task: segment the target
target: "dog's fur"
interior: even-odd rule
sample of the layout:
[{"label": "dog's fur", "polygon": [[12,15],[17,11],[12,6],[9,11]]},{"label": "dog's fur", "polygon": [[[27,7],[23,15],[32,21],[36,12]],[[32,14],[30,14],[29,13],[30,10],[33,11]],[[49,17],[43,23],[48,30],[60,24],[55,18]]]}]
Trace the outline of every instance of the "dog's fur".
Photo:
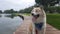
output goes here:
[{"label": "dog's fur", "polygon": [[[46,28],[46,15],[44,10],[40,7],[34,7],[32,11],[31,10],[31,14],[34,14],[35,15],[39,14],[39,17],[34,21],[32,20],[33,24],[32,22],[32,25],[34,26],[30,26],[30,30],[32,31],[32,34],[36,34],[36,29],[38,33],[39,34],[45,34]],[[43,22],[43,25],[40,31],[38,28],[37,30],[34,24],[35,23],[41,23],[39,22]],[[34,18],[33,15],[32,15],[32,19]],[[31,27],[32,27],[32,28],[31,29]]]}]

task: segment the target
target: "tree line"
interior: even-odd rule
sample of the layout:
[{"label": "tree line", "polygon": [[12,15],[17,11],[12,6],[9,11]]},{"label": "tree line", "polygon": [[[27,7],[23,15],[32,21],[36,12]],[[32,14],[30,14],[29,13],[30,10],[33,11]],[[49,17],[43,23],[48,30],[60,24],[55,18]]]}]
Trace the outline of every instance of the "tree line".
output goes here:
[{"label": "tree line", "polygon": [[[0,13],[29,13],[32,11],[33,7],[29,7],[29,8],[22,9],[18,11],[12,10],[14,9],[6,10],[5,10],[2,12],[2,10],[0,10]],[[50,6],[52,7],[45,8],[45,12],[48,13],[60,13],[60,6]]]},{"label": "tree line", "polygon": [[0,10],[0,13],[16,13],[18,12],[12,9],[9,10],[3,10],[5,11]]},{"label": "tree line", "polygon": [[32,9],[32,5],[31,7],[19,10],[20,11],[15,11],[14,9],[6,10],[2,11],[1,9],[0,12],[0,13],[4,13],[8,14],[13,13],[30,13]]}]

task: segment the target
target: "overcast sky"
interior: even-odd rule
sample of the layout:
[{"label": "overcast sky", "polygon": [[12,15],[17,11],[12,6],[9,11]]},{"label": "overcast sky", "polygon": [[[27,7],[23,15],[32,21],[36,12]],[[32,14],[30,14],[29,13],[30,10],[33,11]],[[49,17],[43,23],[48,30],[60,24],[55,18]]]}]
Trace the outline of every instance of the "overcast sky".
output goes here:
[{"label": "overcast sky", "polygon": [[34,5],[35,4],[35,0],[0,0],[0,10],[12,9],[17,10],[23,9]]}]

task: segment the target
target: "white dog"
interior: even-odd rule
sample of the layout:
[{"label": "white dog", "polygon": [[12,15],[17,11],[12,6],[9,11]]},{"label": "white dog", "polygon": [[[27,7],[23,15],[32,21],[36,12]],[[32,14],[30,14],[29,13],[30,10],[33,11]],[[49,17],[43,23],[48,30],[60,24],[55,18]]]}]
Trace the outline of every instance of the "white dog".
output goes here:
[{"label": "white dog", "polygon": [[31,11],[33,24],[32,23],[33,27],[32,30],[33,28],[32,33],[33,34],[45,34],[46,28],[46,15],[44,10],[40,7],[34,7],[32,11]]}]

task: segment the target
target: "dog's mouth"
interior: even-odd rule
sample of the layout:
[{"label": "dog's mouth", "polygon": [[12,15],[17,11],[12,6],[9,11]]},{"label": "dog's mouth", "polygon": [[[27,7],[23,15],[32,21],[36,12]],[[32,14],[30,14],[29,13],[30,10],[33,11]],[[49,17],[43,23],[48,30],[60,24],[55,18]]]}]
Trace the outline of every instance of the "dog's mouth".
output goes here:
[{"label": "dog's mouth", "polygon": [[36,15],[32,14],[33,18],[31,19],[35,21],[39,16],[39,14]]}]

